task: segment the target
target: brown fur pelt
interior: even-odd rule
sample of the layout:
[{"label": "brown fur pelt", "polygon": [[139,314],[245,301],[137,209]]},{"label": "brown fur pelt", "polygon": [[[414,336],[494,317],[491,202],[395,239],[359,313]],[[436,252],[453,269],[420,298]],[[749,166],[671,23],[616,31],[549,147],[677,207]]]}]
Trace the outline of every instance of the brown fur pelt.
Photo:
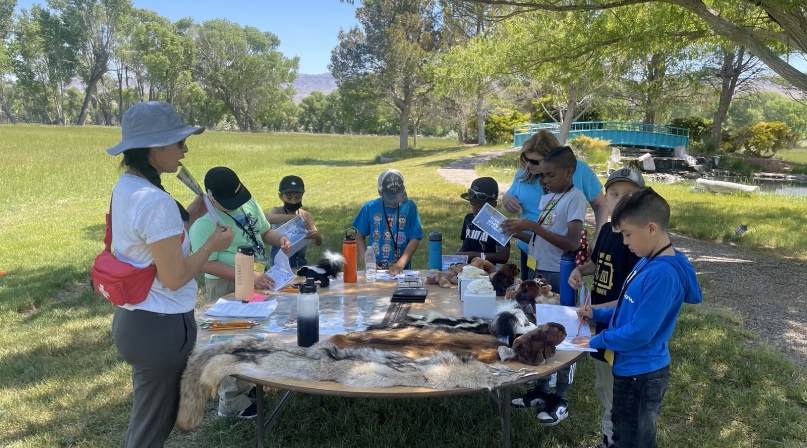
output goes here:
[{"label": "brown fur pelt", "polygon": [[513,299],[517,303],[519,308],[526,314],[531,323],[535,324],[536,322],[535,316],[536,304],[536,297],[540,294],[541,288],[539,284],[534,280],[528,280],[521,283],[518,287],[515,295]]},{"label": "brown fur pelt", "polygon": [[518,361],[525,364],[537,366],[543,364],[556,353],[556,346],[562,342],[566,336],[566,331],[563,325],[553,322],[541,325],[537,328],[516,338],[511,348],[515,354]]},{"label": "brown fur pelt", "polygon": [[364,347],[342,349],[329,342],[319,342],[308,348],[290,346],[277,341],[246,338],[228,342],[195,346],[181,380],[179,409],[176,423],[183,430],[193,429],[202,422],[207,399],[215,396],[221,380],[230,375],[242,375],[250,377],[287,378],[314,381],[333,381],[355,387],[378,388],[397,386],[421,387],[436,389],[465,388],[474,390],[493,389],[536,372],[524,369],[514,370],[504,366],[494,366],[482,363],[470,356],[463,356],[443,351],[427,357],[419,358],[408,357],[400,353]]},{"label": "brown fur pelt", "polygon": [[515,277],[519,276],[520,270],[516,265],[508,263],[503,265],[498,271],[491,276],[491,283],[494,288],[497,296],[505,296],[507,289],[515,283]]},{"label": "brown fur pelt", "polygon": [[460,355],[472,356],[484,363],[493,363],[499,361],[498,348],[501,344],[496,338],[489,334],[478,334],[456,329],[421,327],[423,328],[407,327],[369,330],[331,336],[326,340],[340,348],[354,348],[367,347],[381,350],[398,352],[405,356],[417,358],[433,355],[442,351],[446,351]]},{"label": "brown fur pelt", "polygon": [[486,274],[491,275],[496,272],[496,268],[494,264],[487,260],[478,257],[473,259],[470,263],[470,265],[478,268],[484,270]]}]

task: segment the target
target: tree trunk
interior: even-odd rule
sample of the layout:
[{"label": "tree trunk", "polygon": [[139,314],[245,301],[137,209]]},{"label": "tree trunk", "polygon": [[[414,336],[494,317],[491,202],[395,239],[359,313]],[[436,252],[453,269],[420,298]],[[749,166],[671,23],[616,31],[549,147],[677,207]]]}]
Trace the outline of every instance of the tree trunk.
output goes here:
[{"label": "tree trunk", "polygon": [[420,119],[413,121],[413,146],[414,148],[418,148],[418,141],[419,123]]},{"label": "tree trunk", "polygon": [[399,150],[406,150],[408,147],[408,131],[409,111],[409,107],[410,106],[406,105],[400,109],[400,123],[399,146]]},{"label": "tree trunk", "polygon": [[85,98],[77,122],[78,125],[83,125],[85,121],[90,103],[96,92],[97,83],[100,81],[106,71],[106,61],[97,62],[92,72],[85,91]]},{"label": "tree trunk", "polygon": [[477,97],[476,107],[477,125],[478,138],[477,139],[478,145],[483,145],[486,143],[485,138],[485,133],[484,124],[485,116],[483,108],[484,102],[484,95],[479,94]]},{"label": "tree trunk", "polygon": [[5,100],[0,100],[0,107],[1,105],[3,111],[6,115],[8,118],[10,123],[12,124],[16,124],[16,121],[11,112]]},{"label": "tree trunk", "polygon": [[118,69],[118,92],[119,96],[118,100],[119,100],[118,104],[119,114],[118,118],[119,120],[119,124],[122,124],[122,117],[124,110],[123,97],[122,93],[123,87],[123,80],[124,72],[122,69]]},{"label": "tree trunk", "polygon": [[578,93],[576,85],[574,83],[568,87],[568,97],[562,121],[559,129],[558,138],[560,144],[565,146],[567,137],[573,123],[578,99]]},{"label": "tree trunk", "polygon": [[718,107],[713,117],[713,121],[711,131],[711,139],[716,149],[720,150],[722,142],[722,125],[726,117],[740,76],[742,71],[745,47],[740,47],[734,50],[725,53],[719,75],[721,79],[721,89],[719,99]]}]

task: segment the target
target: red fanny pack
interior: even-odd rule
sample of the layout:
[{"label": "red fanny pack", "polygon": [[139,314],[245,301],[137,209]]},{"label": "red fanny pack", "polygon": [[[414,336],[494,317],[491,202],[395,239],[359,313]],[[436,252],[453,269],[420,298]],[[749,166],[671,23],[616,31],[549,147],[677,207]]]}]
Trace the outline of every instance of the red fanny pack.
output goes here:
[{"label": "red fanny pack", "polygon": [[111,200],[110,209],[106,217],[106,234],[104,238],[105,248],[95,259],[91,269],[91,276],[93,287],[97,293],[114,304],[119,306],[127,304],[139,304],[146,299],[157,273],[156,265],[152,265],[139,269],[130,264],[118,260],[111,251]]}]

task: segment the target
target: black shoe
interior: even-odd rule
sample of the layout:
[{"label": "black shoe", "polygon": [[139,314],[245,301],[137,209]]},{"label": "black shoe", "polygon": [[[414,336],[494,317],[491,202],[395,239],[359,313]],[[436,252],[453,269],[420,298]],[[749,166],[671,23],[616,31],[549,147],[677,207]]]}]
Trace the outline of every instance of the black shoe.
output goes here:
[{"label": "black shoe", "polygon": [[553,426],[568,417],[568,403],[566,398],[559,397],[553,394],[546,403],[543,412],[538,413],[537,417],[541,425],[546,426]]},{"label": "black shoe", "polygon": [[219,417],[231,417],[243,419],[254,419],[257,415],[257,405],[253,401],[248,407],[241,411],[237,413],[233,414],[225,414],[221,412],[217,412]]},{"label": "black shoe", "polygon": [[530,389],[521,397],[511,400],[511,407],[520,409],[527,408],[542,408],[549,399],[552,394],[535,389]]}]

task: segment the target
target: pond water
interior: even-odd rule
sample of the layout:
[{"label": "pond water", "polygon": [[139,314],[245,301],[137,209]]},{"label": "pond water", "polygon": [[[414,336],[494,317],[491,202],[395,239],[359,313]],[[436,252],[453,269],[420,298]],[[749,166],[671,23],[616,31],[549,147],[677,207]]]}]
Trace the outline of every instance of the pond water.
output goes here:
[{"label": "pond water", "polygon": [[797,196],[807,197],[807,183],[800,183],[788,181],[784,181],[755,179],[749,177],[732,176],[728,177],[720,177],[708,178],[714,180],[732,182],[748,185],[759,185],[761,193]]}]

